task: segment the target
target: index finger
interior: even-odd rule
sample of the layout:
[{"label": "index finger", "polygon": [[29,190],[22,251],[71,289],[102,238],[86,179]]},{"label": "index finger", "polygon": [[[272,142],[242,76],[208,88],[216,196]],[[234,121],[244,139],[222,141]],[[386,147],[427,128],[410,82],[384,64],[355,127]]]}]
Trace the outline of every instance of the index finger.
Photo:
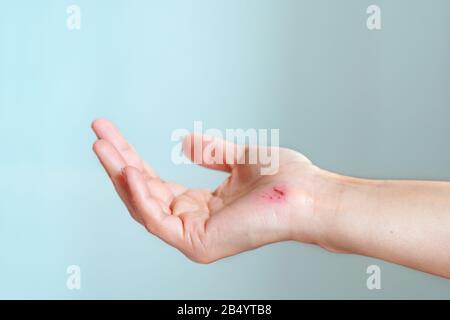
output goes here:
[{"label": "index finger", "polygon": [[109,121],[105,119],[96,119],[92,124],[92,128],[95,133],[99,139],[105,140],[111,143],[119,152],[125,160],[128,165],[133,166],[147,173],[150,177],[154,178],[158,176],[153,169],[149,165],[144,163],[132,145],[127,141],[116,127]]}]

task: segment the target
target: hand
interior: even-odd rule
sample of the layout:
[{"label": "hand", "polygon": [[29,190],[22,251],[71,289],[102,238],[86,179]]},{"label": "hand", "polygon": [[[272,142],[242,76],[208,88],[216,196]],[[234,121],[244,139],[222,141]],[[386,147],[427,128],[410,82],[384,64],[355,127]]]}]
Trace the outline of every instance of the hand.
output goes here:
[{"label": "hand", "polygon": [[[241,146],[204,136],[188,135],[183,141],[183,150],[188,158],[193,159],[196,152],[194,146],[202,144],[201,157],[201,164],[207,168],[225,171],[231,175],[214,191],[203,189],[189,189],[179,184],[162,180],[149,165],[142,160],[134,149],[111,123],[103,119],[94,121],[92,127],[98,138],[93,147],[95,152],[111,179],[117,192],[134,218],[150,232],[178,249],[195,262],[206,263],[266,244],[284,240],[295,240],[311,243],[319,243],[319,239],[324,233],[324,224],[318,211],[320,203],[318,199],[319,194],[324,194],[325,186],[322,172],[300,153],[287,149],[271,149],[255,146]],[[279,171],[272,175],[261,175],[261,164],[239,164],[254,148],[265,148],[264,151],[279,152]],[[205,152],[210,143],[214,143],[214,155],[223,154],[223,161],[210,162],[213,155]],[[227,155],[231,147],[235,151],[232,160]]]},{"label": "hand", "polygon": [[[199,189],[187,189],[179,184],[162,180],[149,165],[143,162],[133,148],[108,120],[96,120],[92,126],[99,139],[94,143],[94,150],[110,177],[117,191],[133,217],[151,232],[169,244],[177,248],[192,260],[202,263],[207,263],[270,243],[286,240],[314,243],[334,252],[348,252],[382,259],[450,278],[450,257],[448,253],[450,238],[448,231],[450,224],[450,182],[419,181],[371,180],[343,176],[319,169],[301,154],[288,149],[253,146],[241,146],[203,136],[188,135],[183,141],[183,150],[187,157],[207,168],[225,171],[231,175],[214,191]],[[249,164],[248,158],[255,150],[264,153],[279,152],[279,168],[274,175],[261,175],[261,163]]]}]

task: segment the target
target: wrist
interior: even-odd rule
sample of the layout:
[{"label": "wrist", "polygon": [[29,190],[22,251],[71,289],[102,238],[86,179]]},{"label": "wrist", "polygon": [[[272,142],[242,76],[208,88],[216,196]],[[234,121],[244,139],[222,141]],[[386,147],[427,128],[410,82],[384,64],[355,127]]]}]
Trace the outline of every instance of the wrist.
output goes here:
[{"label": "wrist", "polygon": [[357,251],[356,245],[359,239],[364,238],[363,232],[367,231],[367,226],[361,225],[367,222],[366,216],[376,204],[376,194],[378,187],[383,181],[354,178],[337,174],[321,169],[317,169],[313,177],[313,208],[312,215],[314,223],[314,232],[311,243],[312,242],[332,252],[347,253],[352,253]]}]

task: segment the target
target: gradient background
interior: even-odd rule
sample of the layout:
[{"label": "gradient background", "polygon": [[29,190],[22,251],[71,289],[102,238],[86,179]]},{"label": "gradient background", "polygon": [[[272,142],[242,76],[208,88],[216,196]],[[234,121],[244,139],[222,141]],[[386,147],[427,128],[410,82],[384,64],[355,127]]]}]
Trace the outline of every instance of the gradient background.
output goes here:
[{"label": "gradient background", "polygon": [[[258,0],[60,1],[12,1],[0,0],[0,298],[371,298],[450,298],[450,281],[370,258],[329,253],[317,247],[292,243],[279,243],[223,260],[211,265],[197,265],[147,233],[130,218],[90,149],[94,139],[89,123],[98,116],[107,117],[116,122],[144,157],[167,179],[178,180],[191,187],[204,186],[213,188],[224,178],[223,174],[191,166],[174,166],[170,160],[171,134],[175,128],[192,129],[194,120],[202,120],[206,128],[279,128],[281,144],[301,151],[321,167],[344,174],[375,178],[450,179],[450,4],[449,0],[343,1]],[[366,27],[366,8],[373,3],[380,5],[382,12],[382,31],[369,31]],[[72,264],[80,265],[82,272],[82,290],[72,292],[66,288],[66,267]],[[366,287],[366,267],[377,263],[382,269],[382,290],[369,291]],[[68,31],[66,9],[71,3],[81,6],[81,31]]]}]

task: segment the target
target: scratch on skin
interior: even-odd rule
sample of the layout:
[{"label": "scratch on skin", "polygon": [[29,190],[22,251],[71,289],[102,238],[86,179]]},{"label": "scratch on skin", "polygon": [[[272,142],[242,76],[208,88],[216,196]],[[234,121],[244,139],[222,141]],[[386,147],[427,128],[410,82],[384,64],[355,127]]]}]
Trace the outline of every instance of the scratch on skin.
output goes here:
[{"label": "scratch on skin", "polygon": [[262,192],[261,197],[264,201],[264,202],[271,203],[284,203],[286,199],[286,187],[282,186],[274,186]]}]

